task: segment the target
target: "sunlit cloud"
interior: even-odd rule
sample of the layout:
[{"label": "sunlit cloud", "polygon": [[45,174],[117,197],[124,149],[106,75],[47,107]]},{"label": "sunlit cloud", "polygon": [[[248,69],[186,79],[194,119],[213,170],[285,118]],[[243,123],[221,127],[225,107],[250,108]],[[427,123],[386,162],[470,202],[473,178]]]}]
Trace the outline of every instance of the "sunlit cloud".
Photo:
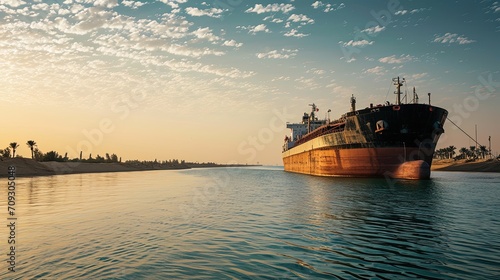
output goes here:
[{"label": "sunlit cloud", "polygon": [[386,70],[381,66],[375,66],[377,67],[370,68],[365,70],[364,73],[366,73],[378,75],[382,75],[386,73]]},{"label": "sunlit cloud", "polygon": [[366,40],[362,39],[364,40],[359,40],[357,41],[351,40],[347,42],[344,42],[340,41],[339,43],[343,44],[343,46],[348,47],[346,46],[359,47],[363,47],[369,45],[371,45],[375,42]]},{"label": "sunlit cloud", "polygon": [[238,48],[244,45],[242,44],[244,43],[239,43],[234,40],[227,40],[221,45],[226,46],[234,47]]},{"label": "sunlit cloud", "polygon": [[142,6],[146,4],[146,3],[138,1],[134,1],[124,0],[122,2],[122,4],[125,6],[129,7],[133,9],[137,9]]},{"label": "sunlit cloud", "polygon": [[399,64],[409,62],[415,60],[415,58],[409,55],[402,55],[398,57],[395,55],[390,55],[392,56],[383,57],[379,59],[379,62],[390,64]]},{"label": "sunlit cloud", "polygon": [[198,16],[196,17],[202,16],[206,16],[216,18],[220,18],[222,13],[225,11],[223,9],[219,9],[215,8],[201,10],[196,7],[189,7],[187,8],[186,9],[186,13],[192,16]]},{"label": "sunlit cloud", "polygon": [[262,53],[257,53],[256,56],[261,59],[288,59],[293,57],[297,55],[298,50],[284,49],[280,49],[282,50],[273,50],[268,52]]},{"label": "sunlit cloud", "polygon": [[378,25],[376,26],[372,26],[374,27],[367,28],[361,31],[362,32],[368,33],[369,34],[373,34],[378,33],[384,30],[385,30],[385,26],[382,26]]},{"label": "sunlit cloud", "polygon": [[287,13],[295,9],[295,7],[291,4],[269,4],[265,6],[261,4],[257,4],[252,8],[250,8],[245,11],[247,13],[255,13],[259,14],[271,12],[278,12]]},{"label": "sunlit cloud", "polygon": [[454,34],[450,33],[446,33],[446,34],[439,36],[440,35],[435,35],[433,42],[441,43],[446,44],[446,43],[450,44],[455,43],[462,45],[463,44],[468,44],[476,42],[475,40],[471,40],[466,37],[462,35]]},{"label": "sunlit cloud", "polygon": [[314,22],[314,20],[310,18],[305,15],[301,14],[297,15],[298,14],[293,14],[286,20],[288,21],[297,22],[301,22],[307,24],[313,24]]},{"label": "sunlit cloud", "polygon": [[285,33],[284,36],[291,37],[305,37],[309,35],[310,34],[299,33],[298,30],[294,29],[291,29],[291,30]]},{"label": "sunlit cloud", "polygon": [[321,1],[315,1],[311,6],[315,9],[323,8],[323,12],[328,13],[328,12],[340,10],[340,9],[345,8],[345,4],[344,3],[336,4],[331,4],[329,3],[325,4]]},{"label": "sunlit cloud", "polygon": [[251,26],[247,29],[250,30],[247,32],[254,34],[258,33],[259,32],[271,33],[271,32],[267,27],[265,24],[260,24],[255,26]]}]

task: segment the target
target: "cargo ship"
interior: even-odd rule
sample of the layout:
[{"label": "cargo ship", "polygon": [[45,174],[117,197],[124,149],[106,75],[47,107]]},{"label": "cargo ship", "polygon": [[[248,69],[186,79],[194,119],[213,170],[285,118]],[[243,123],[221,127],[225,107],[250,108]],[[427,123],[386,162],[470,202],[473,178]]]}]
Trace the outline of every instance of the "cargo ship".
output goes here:
[{"label": "cargo ship", "polygon": [[401,88],[406,81],[398,77],[393,79],[396,97],[395,103],[388,102],[376,105],[371,104],[364,109],[356,110],[356,99],[353,95],[350,99],[351,110],[335,120],[317,118],[318,107],[314,104],[309,104],[312,108],[311,113],[304,113],[301,123],[287,123],[287,128],[291,129],[290,135],[285,137],[282,153],[283,162],[285,171],[322,176],[367,177],[380,177],[404,179],[429,179],[434,151],[440,135],[444,133],[443,126],[448,114],[447,110],[431,105],[431,94],[428,93],[429,100],[428,104],[419,104],[418,95],[413,87],[413,99],[406,93],[402,96]]}]

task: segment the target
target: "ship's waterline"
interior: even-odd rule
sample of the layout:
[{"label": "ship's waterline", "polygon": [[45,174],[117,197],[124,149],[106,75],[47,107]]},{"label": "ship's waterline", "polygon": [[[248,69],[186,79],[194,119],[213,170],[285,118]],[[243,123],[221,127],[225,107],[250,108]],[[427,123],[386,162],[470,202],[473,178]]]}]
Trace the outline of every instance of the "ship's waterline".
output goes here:
[{"label": "ship's waterline", "polygon": [[315,149],[292,155],[284,156],[283,160],[286,171],[315,175],[326,176],[367,177],[383,177],[413,179],[428,179],[430,176],[430,166],[425,160],[405,160],[405,153],[418,154],[419,150],[415,148],[360,148],[356,149]]}]

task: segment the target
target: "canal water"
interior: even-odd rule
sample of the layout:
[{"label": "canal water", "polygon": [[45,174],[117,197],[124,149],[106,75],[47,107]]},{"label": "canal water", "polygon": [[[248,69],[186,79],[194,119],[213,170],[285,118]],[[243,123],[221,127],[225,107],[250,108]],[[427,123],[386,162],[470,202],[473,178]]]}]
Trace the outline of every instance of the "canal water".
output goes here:
[{"label": "canal water", "polygon": [[[394,181],[383,179],[325,178],[284,172],[280,167],[254,167],[250,168],[220,168],[112,173],[80,174],[16,179],[15,246],[15,272],[9,271],[9,227],[4,225],[0,233],[0,248],[3,258],[0,273],[0,279],[408,279],[500,279],[500,174],[489,173],[433,172],[431,181]],[[0,188],[0,218],[9,226],[7,179],[3,178],[5,187]]]}]

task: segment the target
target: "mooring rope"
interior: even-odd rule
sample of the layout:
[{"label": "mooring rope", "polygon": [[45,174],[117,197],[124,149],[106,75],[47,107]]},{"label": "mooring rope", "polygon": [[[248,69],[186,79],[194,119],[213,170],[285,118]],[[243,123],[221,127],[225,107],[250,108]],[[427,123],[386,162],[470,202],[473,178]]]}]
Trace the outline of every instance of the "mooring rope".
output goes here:
[{"label": "mooring rope", "polygon": [[472,140],[480,147],[483,146],[479,143],[467,133],[461,128],[451,120],[451,119],[447,117],[447,121],[448,120],[459,129]]}]

